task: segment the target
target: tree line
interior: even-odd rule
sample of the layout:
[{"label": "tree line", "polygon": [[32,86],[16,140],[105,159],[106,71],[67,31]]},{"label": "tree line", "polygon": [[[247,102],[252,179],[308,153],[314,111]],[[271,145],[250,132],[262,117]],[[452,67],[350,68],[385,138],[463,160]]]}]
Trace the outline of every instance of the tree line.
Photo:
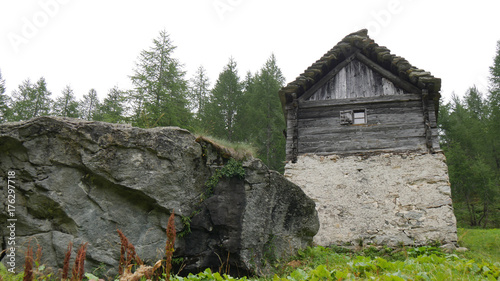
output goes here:
[{"label": "tree line", "polygon": [[441,147],[446,155],[452,192],[453,205],[459,226],[487,227],[500,228],[500,87],[500,41],[498,41],[495,58],[493,64],[490,68],[490,77],[488,93],[482,93],[474,86],[469,89],[461,99],[454,94],[451,101],[440,106],[438,122],[441,133]]},{"label": "tree line", "polygon": [[131,76],[132,89],[120,89],[116,87],[110,89],[103,100],[99,99],[96,91],[92,89],[78,101],[70,86],[66,86],[59,97],[53,99],[44,77],[35,82],[27,78],[9,96],[5,91],[5,81],[0,74],[0,123],[27,120],[35,117],[52,115],[115,123],[129,123],[136,127],[148,128],[160,126],[178,126],[198,133],[233,142],[244,142],[252,145],[256,151],[256,157],[260,158],[272,169],[283,171],[285,155],[285,140],[281,132],[286,127],[277,91],[284,85],[284,78],[277,64],[275,56],[271,55],[259,71],[253,74],[248,72],[244,78],[240,77],[235,59],[230,58],[212,88],[205,67],[200,66],[191,79],[187,79],[183,66],[174,56],[175,46],[167,32],[161,31],[150,47],[140,52]]}]

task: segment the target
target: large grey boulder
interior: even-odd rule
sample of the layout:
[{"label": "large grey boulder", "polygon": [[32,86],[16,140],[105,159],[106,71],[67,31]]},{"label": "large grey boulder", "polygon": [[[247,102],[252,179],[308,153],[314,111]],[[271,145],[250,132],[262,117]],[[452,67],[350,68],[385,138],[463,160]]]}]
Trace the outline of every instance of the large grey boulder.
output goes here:
[{"label": "large grey boulder", "polygon": [[[195,272],[209,267],[216,271],[221,268],[235,274],[267,274],[271,260],[290,255],[310,244],[319,227],[315,204],[296,186],[277,173],[269,170],[259,159],[248,159],[243,162],[245,177],[222,178],[209,194],[204,185],[214,172],[227,162],[227,155],[209,141],[198,139],[188,131],[176,127],[144,129],[123,125],[63,118],[41,117],[24,122],[0,124],[0,200],[7,211],[8,175],[15,173],[14,182],[16,192],[14,217],[15,223],[16,271],[22,270],[25,249],[29,242],[32,246],[41,245],[43,249],[42,262],[54,268],[61,268],[67,245],[71,241],[76,245],[89,241],[86,264],[87,272],[99,266],[105,267],[109,274],[116,274],[120,252],[119,238],[115,230],[120,229],[135,247],[139,256],[151,263],[163,258],[166,238],[166,226],[171,210],[175,211],[177,232],[184,235],[177,238],[174,257],[182,257],[183,272]],[[0,214],[0,227],[2,234],[2,249],[9,247],[8,211]],[[8,258],[4,257],[2,262],[8,267]]]}]

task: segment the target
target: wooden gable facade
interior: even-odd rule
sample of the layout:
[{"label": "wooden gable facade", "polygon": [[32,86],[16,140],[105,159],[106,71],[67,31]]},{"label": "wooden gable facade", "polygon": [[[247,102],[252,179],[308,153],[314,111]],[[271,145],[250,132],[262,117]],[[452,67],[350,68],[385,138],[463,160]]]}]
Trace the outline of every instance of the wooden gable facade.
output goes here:
[{"label": "wooden gable facade", "polygon": [[409,64],[404,58],[393,55],[387,48],[377,45],[367,34],[367,30],[361,30],[347,36],[295,80],[280,90],[279,94],[287,122],[287,161],[296,162],[298,155],[311,154],[325,155],[336,154],[340,155],[385,152],[433,152],[439,150],[438,136],[436,120],[440,95],[441,80],[424,71]]}]

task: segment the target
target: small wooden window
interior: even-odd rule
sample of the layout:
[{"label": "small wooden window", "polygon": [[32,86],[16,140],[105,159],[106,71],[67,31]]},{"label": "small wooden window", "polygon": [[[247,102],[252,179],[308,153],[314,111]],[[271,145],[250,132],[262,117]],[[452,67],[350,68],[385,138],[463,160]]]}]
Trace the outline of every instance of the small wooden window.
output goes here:
[{"label": "small wooden window", "polygon": [[364,110],[354,110],[353,113],[353,124],[365,124],[367,123],[366,116],[366,111]]},{"label": "small wooden window", "polygon": [[340,114],[340,124],[343,125],[350,125],[365,124],[367,123],[366,110],[362,109],[364,110],[349,110],[341,111]]}]

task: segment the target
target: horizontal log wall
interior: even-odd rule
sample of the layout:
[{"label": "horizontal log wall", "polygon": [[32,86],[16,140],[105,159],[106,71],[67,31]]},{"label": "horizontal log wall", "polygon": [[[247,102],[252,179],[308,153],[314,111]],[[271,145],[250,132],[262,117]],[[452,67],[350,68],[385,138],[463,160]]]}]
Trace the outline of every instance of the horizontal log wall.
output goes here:
[{"label": "horizontal log wall", "polygon": [[[298,154],[304,154],[312,153],[317,154],[334,154],[388,151],[398,152],[407,151],[427,151],[422,101],[419,95],[407,95],[389,96],[365,99],[358,99],[352,102],[345,100],[316,101],[302,102],[297,113],[298,123]],[[367,124],[361,125],[340,125],[340,111],[349,110],[362,110],[366,110]],[[437,129],[434,111],[432,113],[431,124],[433,136],[437,135]],[[437,138],[433,137],[433,147],[439,146]]]}]

